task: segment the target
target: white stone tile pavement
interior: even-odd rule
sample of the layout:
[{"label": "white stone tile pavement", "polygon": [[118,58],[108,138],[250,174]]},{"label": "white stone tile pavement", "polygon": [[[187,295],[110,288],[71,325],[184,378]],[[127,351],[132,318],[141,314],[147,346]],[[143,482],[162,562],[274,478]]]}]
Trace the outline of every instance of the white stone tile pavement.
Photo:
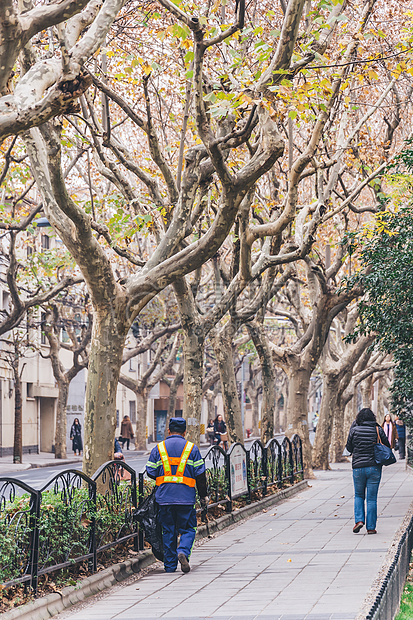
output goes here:
[{"label": "white stone tile pavement", "polygon": [[379,572],[392,541],[410,507],[413,496],[413,476],[401,462],[384,469],[379,494],[378,535],[368,536],[363,528],[358,535],[353,535],[353,490],[350,464],[341,464],[326,472],[317,472],[317,479],[310,481],[311,488],[209,540],[193,551],[190,574],[166,575],[159,564],[142,578],[113,593],[102,594],[57,616],[56,620],[128,620],[164,618],[171,620],[203,620],[210,617],[219,620],[305,620],[350,620],[355,618]]}]

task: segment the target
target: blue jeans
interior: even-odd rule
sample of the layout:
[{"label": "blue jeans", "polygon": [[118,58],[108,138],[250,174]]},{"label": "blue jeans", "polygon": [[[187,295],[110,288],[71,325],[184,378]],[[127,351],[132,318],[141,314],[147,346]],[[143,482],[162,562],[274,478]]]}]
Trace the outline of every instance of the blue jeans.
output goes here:
[{"label": "blue jeans", "polygon": [[[162,530],[164,550],[164,564],[166,572],[175,572],[178,562],[178,554],[183,553],[189,560],[194,542],[197,525],[196,512],[194,507],[189,505],[159,505],[159,510],[158,517],[162,525]],[[180,534],[179,547],[177,542],[178,534]]]},{"label": "blue jeans", "polygon": [[[354,511],[355,523],[362,522],[366,524],[366,530],[372,530],[376,529],[377,515],[377,500],[378,490],[381,478],[382,466],[377,465],[369,467],[365,467],[353,469],[353,478],[355,494],[354,503]],[[367,491],[367,521],[365,517],[365,507],[366,489]]]}]

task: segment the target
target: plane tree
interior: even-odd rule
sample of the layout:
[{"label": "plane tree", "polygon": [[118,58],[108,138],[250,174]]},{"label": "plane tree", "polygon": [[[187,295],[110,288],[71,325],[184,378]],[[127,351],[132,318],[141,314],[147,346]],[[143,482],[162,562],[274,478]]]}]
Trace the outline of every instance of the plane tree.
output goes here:
[{"label": "plane tree", "polygon": [[[94,308],[93,332],[88,375],[85,434],[84,467],[86,472],[91,472],[102,462],[112,456],[113,447],[115,395],[126,335],[133,321],[148,301],[169,284],[200,266],[217,251],[229,232],[240,206],[248,197],[258,179],[271,168],[284,149],[284,141],[275,122],[264,105],[258,104],[250,113],[251,120],[238,129],[223,121],[215,124],[208,115],[205,99],[203,61],[210,48],[217,46],[244,26],[244,4],[239,2],[234,24],[216,34],[203,25],[198,17],[189,15],[175,5],[165,2],[165,10],[192,32],[194,43],[194,61],[193,76],[196,131],[201,142],[187,149],[180,190],[160,148],[151,113],[150,98],[146,95],[146,117],[134,118],[147,139],[153,160],[164,180],[166,189],[164,201],[166,223],[158,244],[146,263],[125,278],[117,280],[107,254],[94,233],[92,218],[70,195],[62,174],[61,125],[50,122],[32,130],[25,139],[37,185],[41,193],[45,213],[76,261],[86,281]],[[197,199],[199,188],[213,174],[220,188],[215,218],[198,239],[190,239],[194,224],[198,221],[201,209]],[[304,1],[293,0],[288,7],[279,46],[280,51],[273,70],[289,65]],[[230,169],[224,154],[246,143],[252,134],[255,139],[254,153],[239,169]],[[156,192],[151,177],[148,183],[155,201]]]},{"label": "plane tree", "polygon": [[[368,29],[377,3],[372,0],[354,9],[345,3],[305,5],[303,0],[291,0],[285,8],[267,6],[250,16],[243,2],[225,7],[191,6],[185,9],[167,0],[160,1],[162,9],[149,15],[138,2],[122,13],[122,3],[108,0],[93,14],[92,3],[53,32],[49,41],[44,33],[38,46],[33,40],[19,61],[27,105],[33,104],[25,85],[42,62],[57,79],[40,92],[40,107],[61,96],[59,76],[70,75],[70,106],[80,95],[80,108],[67,107],[65,117],[52,122],[53,111],[40,118],[36,101],[24,127],[9,118],[10,134],[30,129],[23,138],[45,214],[75,260],[87,284],[94,309],[93,332],[88,376],[84,462],[88,474],[113,455],[115,397],[125,341],[131,325],[148,302],[167,286],[181,281],[213,257],[231,233],[239,237],[239,258],[226,291],[216,306],[222,319],[238,294],[270,268],[281,278],[283,265],[306,258],[319,226],[345,209],[357,209],[354,202],[380,170],[378,159],[349,158],[349,153],[375,152],[371,147],[380,127],[367,125],[390,95],[397,60],[371,59],[371,49],[381,50],[377,28]],[[357,68],[361,63],[385,64],[379,89]],[[186,413],[197,409],[198,395],[192,399],[186,382],[192,366],[184,367]],[[351,108],[354,80],[364,80],[361,104],[356,112]],[[292,415],[291,430],[305,433],[303,411]],[[270,173],[278,184],[278,191],[265,192]],[[124,34],[133,27],[141,36],[136,40]],[[108,35],[100,59],[95,53]],[[87,190],[80,186],[79,177],[88,181]],[[130,57],[130,65],[117,70]]]}]

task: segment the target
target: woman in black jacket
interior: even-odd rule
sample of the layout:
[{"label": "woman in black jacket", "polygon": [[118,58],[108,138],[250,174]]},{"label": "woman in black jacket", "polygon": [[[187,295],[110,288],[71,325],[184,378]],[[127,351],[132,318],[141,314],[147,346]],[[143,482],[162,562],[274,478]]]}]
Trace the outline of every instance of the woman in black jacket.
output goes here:
[{"label": "woman in black jacket", "polygon": [[[363,408],[358,414],[350,429],[347,441],[346,448],[352,455],[353,480],[355,493],[354,506],[355,525],[352,531],[357,534],[366,522],[367,534],[376,534],[377,508],[377,497],[381,476],[382,466],[377,464],[374,457],[374,447],[378,440],[378,432],[382,443],[390,447],[388,440],[383,430],[377,423],[374,413],[368,408]],[[365,504],[366,490],[367,492],[367,503],[365,511]]]},{"label": "woman in black jacket", "polygon": [[70,434],[70,438],[72,441],[72,449],[75,455],[78,450],[80,457],[83,447],[82,442],[81,429],[81,425],[78,418],[75,418],[71,428]]}]

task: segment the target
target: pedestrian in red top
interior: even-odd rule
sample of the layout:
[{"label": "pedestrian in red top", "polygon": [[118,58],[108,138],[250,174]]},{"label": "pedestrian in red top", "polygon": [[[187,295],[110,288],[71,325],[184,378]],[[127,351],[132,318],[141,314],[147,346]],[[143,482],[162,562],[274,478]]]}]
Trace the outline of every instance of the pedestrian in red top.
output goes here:
[{"label": "pedestrian in red top", "polygon": [[125,415],[122,421],[121,426],[121,434],[119,438],[119,442],[122,443],[122,450],[126,441],[127,445],[127,450],[129,450],[130,440],[134,438],[133,427],[129,416]]}]

